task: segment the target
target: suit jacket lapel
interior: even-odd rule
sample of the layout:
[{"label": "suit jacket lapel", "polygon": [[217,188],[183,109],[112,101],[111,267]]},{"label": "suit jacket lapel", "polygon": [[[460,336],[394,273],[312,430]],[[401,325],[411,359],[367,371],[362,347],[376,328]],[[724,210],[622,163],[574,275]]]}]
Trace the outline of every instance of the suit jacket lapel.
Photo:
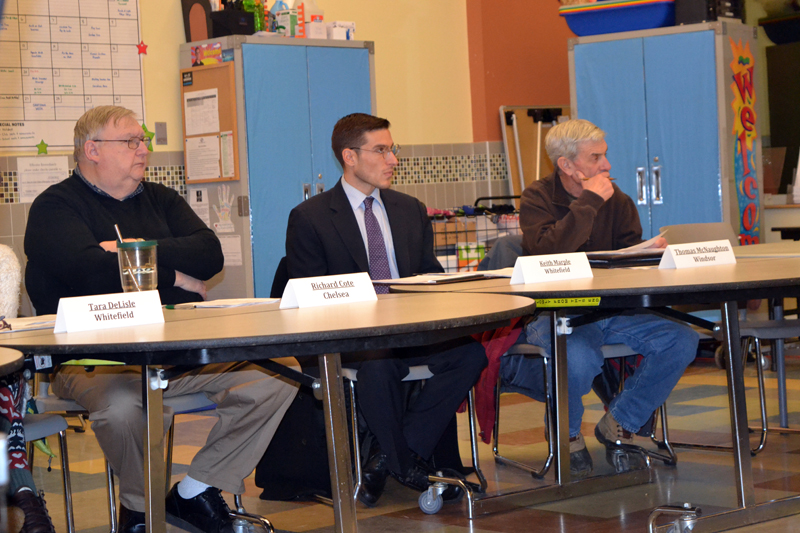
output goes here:
[{"label": "suit jacket lapel", "polygon": [[361,237],[361,233],[355,218],[352,208],[340,183],[338,183],[332,190],[332,197],[330,205],[331,213],[331,220],[334,227],[339,234],[348,251],[360,270],[358,271],[369,272],[369,264],[366,250],[366,246]]},{"label": "suit jacket lapel", "polygon": [[400,277],[407,277],[415,274],[411,271],[409,252],[408,227],[402,210],[398,205],[396,199],[391,190],[385,190],[381,192],[381,198],[385,207],[391,230],[393,246],[397,263],[398,273]]}]

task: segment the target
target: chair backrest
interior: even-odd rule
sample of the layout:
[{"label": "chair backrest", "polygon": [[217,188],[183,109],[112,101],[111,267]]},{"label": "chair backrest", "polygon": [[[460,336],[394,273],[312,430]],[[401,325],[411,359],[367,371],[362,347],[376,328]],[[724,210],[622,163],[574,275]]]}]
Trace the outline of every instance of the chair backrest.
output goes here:
[{"label": "chair backrest", "polygon": [[664,237],[669,245],[718,240],[722,240],[726,239],[730,241],[732,246],[740,246],[738,237],[729,223],[721,222],[715,223],[706,223],[684,224],[664,226],[660,228],[660,232],[666,231]]},{"label": "chair backrest", "polygon": [[274,276],[270,294],[270,298],[281,298],[285,288],[289,281],[288,268],[286,264],[286,258],[284,255],[280,260]]},{"label": "chair backrest", "polygon": [[4,316],[7,318],[16,318],[19,306],[19,297],[21,286],[21,267],[16,255],[11,248],[5,245],[0,245],[0,316]]},{"label": "chair backrest", "polygon": [[495,270],[514,266],[517,257],[523,255],[522,242],[522,235],[507,235],[496,240],[488,254],[480,263],[477,270]]}]

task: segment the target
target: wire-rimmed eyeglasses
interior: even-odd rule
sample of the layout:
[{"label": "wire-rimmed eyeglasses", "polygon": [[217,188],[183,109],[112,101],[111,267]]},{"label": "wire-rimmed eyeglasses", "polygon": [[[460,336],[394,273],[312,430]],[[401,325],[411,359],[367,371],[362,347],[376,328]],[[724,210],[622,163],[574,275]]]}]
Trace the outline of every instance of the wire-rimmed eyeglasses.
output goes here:
[{"label": "wire-rimmed eyeglasses", "polygon": [[152,140],[150,137],[144,136],[146,137],[133,137],[129,139],[115,140],[92,139],[92,141],[97,142],[123,142],[127,143],[128,148],[134,150],[139,147],[140,143],[144,143],[145,147],[149,148],[151,144]]},{"label": "wire-rimmed eyeglasses", "polygon": [[397,144],[392,145],[387,147],[380,146],[374,149],[367,149],[355,147],[352,147],[349,149],[354,150],[372,152],[380,155],[387,158],[390,153],[397,156],[401,148],[401,146]]}]

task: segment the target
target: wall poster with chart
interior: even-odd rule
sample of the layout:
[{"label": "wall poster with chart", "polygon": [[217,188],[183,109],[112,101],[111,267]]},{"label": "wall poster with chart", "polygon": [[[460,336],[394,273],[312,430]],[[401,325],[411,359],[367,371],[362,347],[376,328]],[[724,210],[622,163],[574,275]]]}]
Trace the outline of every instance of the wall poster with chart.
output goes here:
[{"label": "wall poster with chart", "polygon": [[138,0],[6,0],[0,23],[0,149],[32,148],[43,139],[50,149],[72,148],[74,123],[86,110],[102,105],[118,105],[134,110],[138,121],[144,122],[143,78],[138,46],[141,42],[139,22]]}]

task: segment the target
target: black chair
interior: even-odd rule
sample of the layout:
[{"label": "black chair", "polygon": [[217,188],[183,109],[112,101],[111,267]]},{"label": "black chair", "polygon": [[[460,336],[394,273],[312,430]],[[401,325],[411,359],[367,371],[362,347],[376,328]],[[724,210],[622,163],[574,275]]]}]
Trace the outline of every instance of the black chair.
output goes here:
[{"label": "black chair", "polygon": [[274,276],[273,283],[271,288],[270,297],[273,298],[281,298],[289,279],[288,270],[286,263],[286,257],[284,256],[280,260]]}]

